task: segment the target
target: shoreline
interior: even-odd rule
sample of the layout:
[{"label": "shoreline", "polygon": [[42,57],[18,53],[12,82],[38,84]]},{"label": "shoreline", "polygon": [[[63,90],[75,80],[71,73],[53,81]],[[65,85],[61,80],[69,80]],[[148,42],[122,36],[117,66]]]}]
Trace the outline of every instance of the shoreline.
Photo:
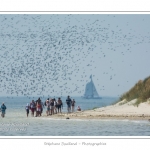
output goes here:
[{"label": "shoreline", "polygon": [[63,114],[57,114],[48,116],[46,115],[41,116],[45,118],[58,119],[76,119],[91,120],[96,120],[94,119],[99,120],[111,119],[114,120],[125,120],[123,119],[132,120],[145,120],[150,121],[150,115],[145,116],[141,115],[136,115],[134,116],[130,115],[132,116],[128,115],[108,115],[110,114],[104,115],[89,115],[85,116],[80,114],[76,115],[72,114],[73,113],[69,114],[61,113]]},{"label": "shoreline", "polygon": [[125,119],[132,120],[146,120],[150,121],[150,103],[149,99],[147,102],[142,103],[137,106],[136,104],[135,106],[136,99],[132,100],[133,101],[128,102],[125,100],[123,100],[113,105],[110,105],[105,107],[97,108],[92,110],[76,111],[78,112],[68,113],[61,113],[48,116],[47,115],[43,115],[43,117],[49,118],[60,119],[99,119],[97,120],[104,119],[110,119],[121,120]]}]

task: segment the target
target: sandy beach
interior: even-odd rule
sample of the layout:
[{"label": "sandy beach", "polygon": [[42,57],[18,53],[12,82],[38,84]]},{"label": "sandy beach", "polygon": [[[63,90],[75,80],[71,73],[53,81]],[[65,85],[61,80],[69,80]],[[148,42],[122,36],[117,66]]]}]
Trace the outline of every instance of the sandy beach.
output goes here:
[{"label": "sandy beach", "polygon": [[125,100],[119,102],[113,105],[108,106],[94,109],[93,110],[89,110],[77,112],[72,113],[68,114],[69,113],[56,114],[48,117],[55,118],[59,118],[66,119],[64,118],[75,119],[106,119],[110,118],[115,119],[123,119],[140,120],[149,120],[150,118],[150,103],[149,99],[147,102],[142,103],[137,106],[136,104],[135,106],[136,99],[132,100],[133,101],[128,102]]}]

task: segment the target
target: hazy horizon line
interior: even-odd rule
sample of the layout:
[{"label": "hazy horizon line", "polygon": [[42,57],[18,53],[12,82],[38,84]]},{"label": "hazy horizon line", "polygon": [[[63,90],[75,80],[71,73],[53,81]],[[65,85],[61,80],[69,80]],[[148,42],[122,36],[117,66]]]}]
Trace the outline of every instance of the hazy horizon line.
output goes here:
[{"label": "hazy horizon line", "polygon": [[[44,97],[48,97],[48,98],[52,97],[56,98],[57,97],[67,97],[68,95],[63,96],[65,95],[61,96],[47,96],[43,95],[41,96],[37,95],[33,95],[23,96],[25,95],[15,96],[16,95],[11,96],[1,95],[0,97],[32,97],[30,98],[34,97],[32,98],[37,97],[41,97],[39,98]],[[99,97],[121,97],[119,96],[113,96],[107,95],[109,96],[104,95]],[[75,95],[71,95],[73,96],[69,95],[71,97],[82,97],[84,96]]]}]

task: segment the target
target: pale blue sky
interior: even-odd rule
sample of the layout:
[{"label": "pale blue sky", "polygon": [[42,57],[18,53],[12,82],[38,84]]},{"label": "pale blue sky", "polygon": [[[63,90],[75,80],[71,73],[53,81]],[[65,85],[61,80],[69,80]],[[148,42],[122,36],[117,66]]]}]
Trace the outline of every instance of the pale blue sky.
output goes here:
[{"label": "pale blue sky", "polygon": [[0,90],[1,95],[17,95],[16,90],[19,96],[24,95],[64,95],[83,96],[86,83],[90,80],[90,76],[92,73],[96,88],[100,96],[118,96],[129,90],[138,80],[143,79],[150,75],[150,71],[149,67],[150,61],[150,15],[122,15],[108,14],[104,15],[100,14],[96,15],[88,14],[90,15],[66,15],[49,15],[0,15],[0,53],[1,57],[0,62],[1,63],[0,68],[1,83]]}]

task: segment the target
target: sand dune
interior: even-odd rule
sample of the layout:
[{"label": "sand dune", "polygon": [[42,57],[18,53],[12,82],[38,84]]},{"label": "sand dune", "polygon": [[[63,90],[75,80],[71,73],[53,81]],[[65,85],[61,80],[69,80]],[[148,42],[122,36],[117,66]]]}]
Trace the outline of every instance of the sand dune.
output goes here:
[{"label": "sand dune", "polygon": [[91,119],[98,119],[109,118],[122,119],[126,118],[131,119],[140,119],[145,120],[150,119],[150,103],[149,99],[147,102],[142,103],[137,106],[136,104],[135,106],[136,99],[133,100],[129,102],[128,102],[125,100],[122,101],[117,103],[118,104],[108,106],[95,109],[91,110],[84,111],[67,114],[68,113],[57,114],[49,117],[53,117],[70,118],[68,119],[74,118]]}]

